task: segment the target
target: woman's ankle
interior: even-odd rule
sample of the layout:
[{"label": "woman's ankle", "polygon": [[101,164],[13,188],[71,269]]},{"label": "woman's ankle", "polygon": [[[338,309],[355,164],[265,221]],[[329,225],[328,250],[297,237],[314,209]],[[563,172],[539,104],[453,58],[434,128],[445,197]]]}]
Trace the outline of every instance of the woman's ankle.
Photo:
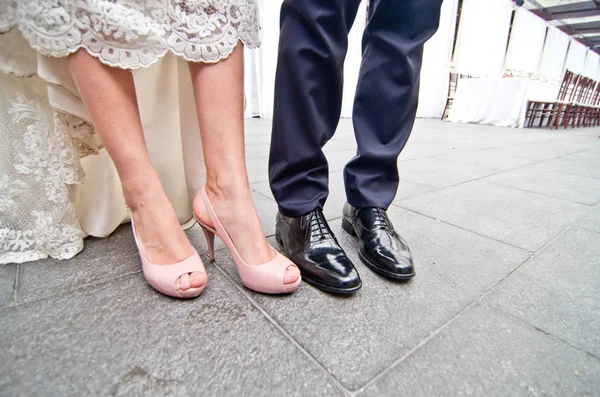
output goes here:
[{"label": "woman's ankle", "polygon": [[122,181],[123,192],[125,200],[130,209],[134,211],[138,209],[142,205],[149,200],[156,200],[162,198],[165,194],[160,180],[157,176],[149,174],[150,175],[142,175],[131,178]]},{"label": "woman's ankle", "polygon": [[214,178],[207,178],[205,186],[206,190],[209,195],[218,199],[229,200],[239,198],[244,198],[248,195],[250,190],[247,178],[241,178],[232,177],[228,178],[222,178],[218,179]]}]

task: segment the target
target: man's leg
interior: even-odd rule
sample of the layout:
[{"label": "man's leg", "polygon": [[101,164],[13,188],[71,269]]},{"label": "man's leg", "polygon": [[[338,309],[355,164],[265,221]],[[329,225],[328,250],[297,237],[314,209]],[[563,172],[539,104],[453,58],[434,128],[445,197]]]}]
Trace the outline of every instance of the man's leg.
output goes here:
[{"label": "man's leg", "polygon": [[321,149],[335,132],[341,111],[343,79],[343,65],[347,50],[348,34],[356,15],[361,0],[285,0],[281,10],[281,24],[279,50],[275,86],[273,125],[269,170],[271,188],[283,216],[298,217],[323,206],[328,194],[328,163]]},{"label": "man's leg", "polygon": [[357,156],[345,166],[344,175],[348,202],[355,207],[381,207],[387,209],[393,200],[397,191],[399,178],[397,164],[397,158],[409,138],[416,114],[421,66],[424,42],[436,32],[439,23],[441,0],[370,0],[369,17],[363,38],[363,55],[353,112],[354,128],[358,146]]},{"label": "man's leg", "polygon": [[279,55],[275,86],[275,101],[269,172],[272,191],[279,206],[276,229],[276,236],[289,258],[300,267],[303,280],[325,291],[337,293],[353,293],[361,287],[361,281],[357,271],[336,240],[323,215],[322,209],[328,194],[328,167],[326,159],[321,149],[334,133],[340,117],[343,80],[343,65],[347,48],[347,36],[356,15],[360,0],[285,0],[282,7]]},{"label": "man's leg", "polygon": [[344,171],[344,176],[348,203],[344,207],[342,225],[346,231],[358,237],[360,259],[375,272],[392,279],[407,280],[415,275],[412,257],[407,244],[395,230],[385,211],[395,197],[399,181],[397,158],[409,138],[416,113],[419,89],[419,79],[424,42],[432,36],[437,29],[440,15],[441,0],[371,0],[367,25],[363,37],[363,56],[353,111],[354,127],[358,147],[357,156],[348,163]]}]

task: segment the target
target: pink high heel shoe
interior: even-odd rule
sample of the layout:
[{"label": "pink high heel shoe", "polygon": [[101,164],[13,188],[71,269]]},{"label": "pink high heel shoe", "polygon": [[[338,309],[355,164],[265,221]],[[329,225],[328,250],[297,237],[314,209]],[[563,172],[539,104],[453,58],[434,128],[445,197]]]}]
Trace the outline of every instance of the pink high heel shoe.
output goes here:
[{"label": "pink high heel shoe", "polygon": [[299,276],[297,281],[292,284],[284,284],[285,271],[291,266],[296,266],[287,258],[271,247],[273,254],[273,259],[269,262],[258,265],[250,265],[243,260],[236,249],[232,240],[218,219],[207,195],[205,188],[204,186],[200,191],[202,198],[211,218],[214,227],[203,222],[194,214],[195,219],[202,228],[207,241],[210,259],[214,261],[214,236],[216,233],[226,245],[235,262],[240,277],[244,285],[248,288],[257,292],[268,294],[281,294],[294,292],[301,283],[301,276]]},{"label": "pink high heel shoe", "polygon": [[180,276],[189,273],[198,272],[206,274],[203,263],[197,252],[188,258],[180,262],[169,265],[155,265],[148,261],[140,249],[137,239],[133,218],[131,218],[131,224],[136,245],[138,249],[142,265],[144,277],[151,286],[156,290],[168,296],[179,298],[194,298],[200,295],[206,286],[206,282],[202,287],[194,288],[190,288],[186,290],[176,289],[176,283]]}]

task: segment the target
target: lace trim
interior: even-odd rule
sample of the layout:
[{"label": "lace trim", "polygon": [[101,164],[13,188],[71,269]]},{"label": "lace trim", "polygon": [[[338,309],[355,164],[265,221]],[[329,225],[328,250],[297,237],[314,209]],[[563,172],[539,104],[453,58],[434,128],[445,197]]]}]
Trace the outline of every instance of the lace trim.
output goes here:
[{"label": "lace trim", "polygon": [[240,41],[249,48],[259,47],[258,5],[255,0],[156,0],[152,1],[130,0],[113,1],[105,0],[74,0],[68,1],[26,0],[15,3],[15,16],[17,24],[30,45],[44,55],[54,57],[65,57],[81,48],[109,66],[127,69],[135,69],[151,65],[170,52],[189,61],[215,63],[228,57]]},{"label": "lace trim", "polygon": [[49,256],[62,259],[71,258],[83,249],[83,233],[76,216],[73,200],[75,184],[83,182],[84,174],[79,162],[79,156],[59,115],[54,114],[47,104],[44,83],[37,77],[25,80],[0,74],[2,85],[7,89],[0,96],[0,108],[7,122],[4,126],[0,125],[0,138],[4,140],[3,156],[7,156],[8,166],[0,177],[0,263],[22,262],[44,258]]},{"label": "lace trim", "polygon": [[45,216],[40,212],[34,212],[32,215],[36,218],[34,228],[26,230],[14,230],[7,228],[0,228],[0,264],[17,263],[21,263],[43,259],[50,257],[63,260],[70,259],[83,250],[84,246],[83,237],[85,236],[81,230],[75,227],[66,227],[63,225],[56,226],[56,220],[50,216]]}]

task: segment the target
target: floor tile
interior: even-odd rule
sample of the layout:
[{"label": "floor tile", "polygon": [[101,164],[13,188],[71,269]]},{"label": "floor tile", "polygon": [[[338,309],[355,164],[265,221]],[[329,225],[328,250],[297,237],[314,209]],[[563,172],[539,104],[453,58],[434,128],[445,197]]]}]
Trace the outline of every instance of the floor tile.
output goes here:
[{"label": "floor tile", "polygon": [[600,155],[592,151],[586,151],[582,153],[577,153],[546,161],[538,165],[539,169],[551,172],[558,172],[593,178],[600,179]]},{"label": "floor tile", "polygon": [[587,206],[537,194],[480,181],[475,181],[410,198],[401,202],[401,206],[461,227],[514,245],[532,251],[538,250],[589,210]]},{"label": "floor tile", "polygon": [[582,228],[600,233],[600,205],[597,205],[579,218],[579,219],[576,223],[576,225]]},{"label": "floor tile", "polygon": [[176,300],[158,294],[145,283],[141,275],[136,275],[89,289],[34,303],[2,309],[0,326],[0,396],[76,396],[85,395],[104,396],[161,395],[256,396],[343,396],[331,378],[293,345],[214,268],[209,266],[209,287],[200,298],[188,301]]},{"label": "floor tile", "polygon": [[434,187],[424,185],[406,180],[401,179],[399,183],[398,191],[396,197],[394,201],[397,202],[403,199],[411,197],[420,195],[434,190]]},{"label": "floor tile", "polygon": [[536,165],[533,165],[491,176],[484,179],[484,181],[533,192],[588,205],[594,205],[600,202],[600,180],[592,178],[558,172],[548,171]]},{"label": "floor tile", "polygon": [[261,158],[247,158],[247,164],[248,178],[250,183],[264,182],[269,180],[268,173],[268,160]]},{"label": "floor tile", "polygon": [[0,308],[8,306],[13,303],[14,295],[14,291],[16,279],[17,271],[17,264],[6,264],[4,265],[0,265]]},{"label": "floor tile", "polygon": [[559,237],[500,284],[484,300],[490,304],[519,318],[600,358],[600,270],[600,234],[577,228],[571,228]]},{"label": "floor tile", "polygon": [[263,231],[266,236],[270,236],[275,234],[275,226],[276,216],[278,209],[276,202],[272,199],[265,196],[260,193],[256,192],[252,192],[252,197],[259,216],[259,217]]},{"label": "floor tile", "polygon": [[130,225],[122,225],[108,238],[89,238],[85,240],[85,249],[71,260],[61,260],[50,258],[34,262],[25,263],[20,265],[19,280],[17,302],[22,303],[69,291],[112,280],[136,273],[141,271],[138,253],[131,230]]},{"label": "floor tile", "polygon": [[403,180],[409,181],[432,187],[439,188],[450,186],[497,173],[499,171],[493,169],[465,164],[454,163],[442,160],[434,159],[419,159],[421,160],[404,161],[399,163],[399,169],[400,175]]},{"label": "floor tile", "polygon": [[[415,256],[417,277],[409,283],[392,282],[374,274],[361,263],[357,256],[355,239],[341,230],[341,220],[331,222],[334,232],[359,271],[364,285],[353,297],[341,297],[325,293],[303,283],[290,299],[282,300],[246,291],[333,375],[346,387],[354,391],[386,368],[443,324],[473,300],[500,280],[529,256],[527,252],[403,210],[392,208],[389,214],[397,229],[408,241]],[[241,284],[235,267],[227,251],[221,251],[217,260],[237,282]]]},{"label": "floor tile", "polygon": [[502,397],[507,396],[545,396],[549,397],[578,396],[598,396],[600,388],[600,361],[510,317],[504,316],[491,308],[477,305],[463,314],[416,351],[389,371],[358,395],[362,397],[399,396],[441,397],[470,396]]},{"label": "floor tile", "polygon": [[488,168],[502,170],[506,170],[515,168],[534,163],[538,161],[534,159],[526,159],[512,156],[500,150],[479,150],[471,152],[437,156],[439,159],[456,163],[467,164]]}]

